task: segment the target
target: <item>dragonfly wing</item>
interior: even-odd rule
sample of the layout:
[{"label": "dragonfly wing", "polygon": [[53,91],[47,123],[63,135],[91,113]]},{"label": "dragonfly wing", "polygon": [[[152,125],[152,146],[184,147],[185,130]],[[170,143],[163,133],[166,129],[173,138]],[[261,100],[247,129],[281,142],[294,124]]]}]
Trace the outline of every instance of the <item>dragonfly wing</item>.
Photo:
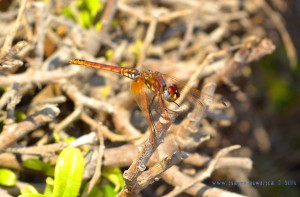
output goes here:
[{"label": "dragonfly wing", "polygon": [[192,103],[196,104],[196,103],[201,106],[206,106],[212,103],[216,102],[216,100],[214,97],[207,94],[195,88],[190,86],[186,83],[182,82],[175,78],[171,76],[164,74],[163,75],[163,76],[168,86],[174,84],[178,87],[180,94],[180,98],[177,100],[181,100],[181,102],[187,101],[188,100],[192,101]]},{"label": "dragonfly wing", "polygon": [[146,88],[143,80],[139,78],[136,78],[131,84],[131,91],[138,105],[145,115],[147,120],[147,122],[152,132],[153,130],[154,124],[154,120],[150,117],[151,113],[151,109],[149,109],[149,105],[152,100],[154,97],[155,96],[153,92],[147,88]]},{"label": "dragonfly wing", "polygon": [[156,94],[145,86],[144,80],[138,78],[133,81],[131,85],[131,91],[134,96],[135,99],[140,108],[146,116],[147,122],[150,128],[154,133],[155,135],[156,129],[156,124],[159,119],[159,118],[163,117],[165,119],[169,120],[170,118],[167,103],[163,102],[162,95],[158,94]]}]

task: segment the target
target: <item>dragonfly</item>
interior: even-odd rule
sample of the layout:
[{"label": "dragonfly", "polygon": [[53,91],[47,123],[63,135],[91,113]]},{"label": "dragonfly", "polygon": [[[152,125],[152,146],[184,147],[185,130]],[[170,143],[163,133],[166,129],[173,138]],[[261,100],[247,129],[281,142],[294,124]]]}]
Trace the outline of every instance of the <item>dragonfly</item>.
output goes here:
[{"label": "dragonfly", "polygon": [[[175,108],[180,107],[180,99],[184,92],[187,84],[176,79],[175,78],[157,71],[148,70],[140,71],[136,69],[132,68],[127,68],[121,67],[100,63],[84,60],[77,59],[69,60],[69,63],[77,65],[81,65],[95,68],[117,73],[132,80],[131,87],[131,91],[138,105],[145,115],[148,123],[149,127],[151,127],[154,134],[156,133],[155,126],[154,113],[159,116],[165,118],[169,118],[164,115],[167,114],[177,113]],[[207,102],[211,102],[215,99],[213,97],[203,93],[199,90],[193,87],[189,87],[187,92],[186,97],[191,99],[195,105],[205,106]]]}]

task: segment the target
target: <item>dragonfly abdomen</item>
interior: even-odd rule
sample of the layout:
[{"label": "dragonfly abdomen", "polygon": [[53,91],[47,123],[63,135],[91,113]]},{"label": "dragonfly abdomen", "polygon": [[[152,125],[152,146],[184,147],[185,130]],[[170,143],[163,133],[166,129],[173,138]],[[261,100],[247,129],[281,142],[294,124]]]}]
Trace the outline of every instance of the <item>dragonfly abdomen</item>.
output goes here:
[{"label": "dragonfly abdomen", "polygon": [[131,79],[136,79],[140,74],[141,73],[137,70],[132,68],[124,68],[116,66],[109,65],[101,63],[93,62],[85,60],[75,59],[71,60],[70,59],[69,63],[73,64],[86,66],[95,68],[104,70],[113,72],[118,73],[122,75]]}]

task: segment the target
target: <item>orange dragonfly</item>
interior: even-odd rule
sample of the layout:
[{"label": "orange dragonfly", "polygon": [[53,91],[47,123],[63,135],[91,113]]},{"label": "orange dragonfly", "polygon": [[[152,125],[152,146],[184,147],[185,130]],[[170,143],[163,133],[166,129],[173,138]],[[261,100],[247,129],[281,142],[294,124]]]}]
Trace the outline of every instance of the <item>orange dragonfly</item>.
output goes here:
[{"label": "orange dragonfly", "polygon": [[[124,68],[90,61],[75,59],[68,62],[73,64],[86,66],[109,71],[117,73],[133,80],[131,84],[131,91],[133,94],[137,103],[141,109],[145,114],[149,127],[152,125],[151,130],[155,133],[155,127],[154,112],[159,118],[164,114],[176,113],[176,109],[180,105],[175,101],[179,101],[181,95],[184,91],[185,83],[179,82],[174,78],[156,71],[147,70],[145,71],[140,71],[136,69],[132,68]],[[186,97],[194,101],[193,105],[198,105],[205,106],[205,103],[212,101],[213,97],[206,95],[202,93],[198,90],[194,88],[189,88],[188,93]]]}]

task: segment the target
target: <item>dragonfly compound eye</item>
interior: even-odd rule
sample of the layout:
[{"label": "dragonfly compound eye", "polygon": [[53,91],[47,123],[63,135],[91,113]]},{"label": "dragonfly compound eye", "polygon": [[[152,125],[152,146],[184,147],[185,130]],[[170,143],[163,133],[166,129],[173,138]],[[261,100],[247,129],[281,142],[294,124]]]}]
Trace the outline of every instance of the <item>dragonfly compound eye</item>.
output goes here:
[{"label": "dragonfly compound eye", "polygon": [[173,102],[177,100],[180,96],[179,90],[178,89],[176,85],[174,84],[169,86],[168,87],[164,92],[165,99],[170,102]]}]

